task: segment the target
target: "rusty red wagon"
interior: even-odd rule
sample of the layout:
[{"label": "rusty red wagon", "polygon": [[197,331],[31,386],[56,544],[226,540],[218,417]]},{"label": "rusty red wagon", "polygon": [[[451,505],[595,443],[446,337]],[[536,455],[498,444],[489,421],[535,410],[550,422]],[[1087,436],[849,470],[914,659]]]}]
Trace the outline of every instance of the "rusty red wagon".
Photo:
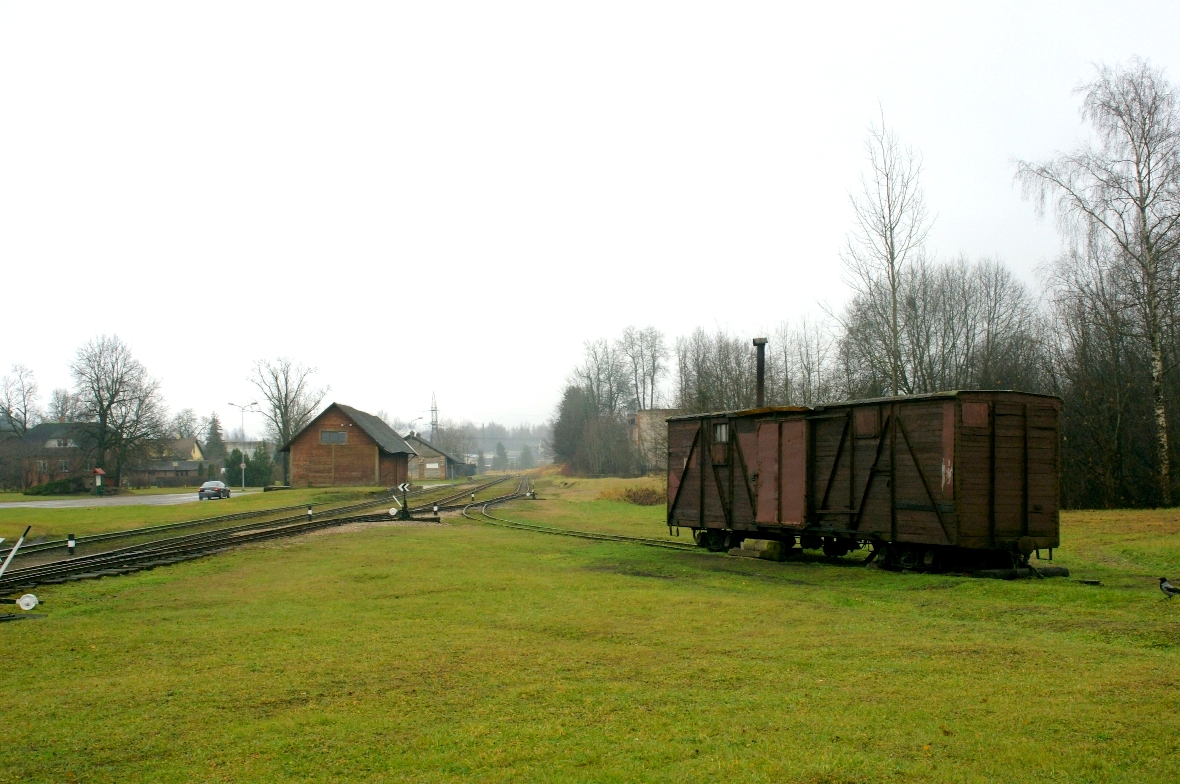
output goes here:
[{"label": "rusty red wagon", "polygon": [[698,543],[716,550],[737,546],[745,538],[773,539],[838,556],[868,545],[887,567],[934,568],[959,564],[1007,566],[1059,545],[1059,398],[1013,391],[955,391],[844,402],[813,407],[773,407],[676,417],[668,420],[669,474],[667,524],[692,529]]}]

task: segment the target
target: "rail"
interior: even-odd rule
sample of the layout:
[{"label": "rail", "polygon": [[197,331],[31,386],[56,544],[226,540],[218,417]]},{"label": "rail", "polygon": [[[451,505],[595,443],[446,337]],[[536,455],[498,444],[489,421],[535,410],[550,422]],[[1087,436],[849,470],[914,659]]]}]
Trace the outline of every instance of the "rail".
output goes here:
[{"label": "rail", "polygon": [[[514,493],[479,504],[468,504],[463,511],[463,516],[470,520],[500,527],[602,541],[609,541],[701,553],[707,552],[695,545],[651,538],[569,529],[510,520],[487,513],[488,508],[514,499],[526,497],[531,490],[526,478]],[[474,506],[481,506],[479,513],[486,519],[481,521],[470,515],[467,510]],[[522,492],[521,487],[527,488]]]},{"label": "rail", "polygon": [[[72,557],[10,571],[0,579],[0,591],[34,585],[122,574],[204,556],[245,544],[305,533],[328,527],[358,522],[386,521],[390,519],[387,511],[352,514],[371,507],[386,505],[392,496],[386,494],[358,503],[319,512],[318,516],[296,515],[178,536],[172,536],[89,555]],[[504,481],[510,477],[504,477],[437,499],[446,502],[473,493],[479,493]],[[412,508],[411,512],[428,510],[438,501]],[[458,508],[453,503],[438,508]],[[152,527],[156,532],[162,527]]]}]

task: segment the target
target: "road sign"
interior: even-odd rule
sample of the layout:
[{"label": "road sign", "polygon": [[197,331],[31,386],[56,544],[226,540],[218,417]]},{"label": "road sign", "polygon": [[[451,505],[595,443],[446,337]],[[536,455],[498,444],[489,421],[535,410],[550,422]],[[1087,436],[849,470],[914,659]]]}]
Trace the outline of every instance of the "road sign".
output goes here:
[{"label": "road sign", "polygon": [[410,483],[403,483],[398,486],[398,490],[403,492],[407,492],[410,488]]}]

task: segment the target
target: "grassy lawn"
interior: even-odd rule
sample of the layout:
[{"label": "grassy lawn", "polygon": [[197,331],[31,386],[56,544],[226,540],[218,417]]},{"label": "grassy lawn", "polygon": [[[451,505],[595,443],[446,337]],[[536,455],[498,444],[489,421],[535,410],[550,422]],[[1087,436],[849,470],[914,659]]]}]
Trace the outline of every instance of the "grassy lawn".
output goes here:
[{"label": "grassy lawn", "polygon": [[[0,625],[5,664],[0,714],[6,718],[0,781],[466,781],[1133,782],[1170,781],[1180,775],[1180,749],[1171,718],[1180,695],[1180,602],[1165,601],[1153,579],[1180,562],[1180,514],[1143,512],[1070,514],[1065,520],[1060,562],[1104,581],[1100,588],[1065,580],[1007,582],[893,573],[813,559],[782,564],[535,534],[457,521],[451,526],[372,527],[259,546],[141,574],[39,589],[47,619]],[[661,509],[598,499],[613,481],[546,478],[537,483],[541,499],[503,506],[503,516],[647,535],[663,533]]]},{"label": "grassy lawn", "polygon": [[[257,492],[237,493],[226,499],[165,506],[136,505],[71,508],[0,508],[0,537],[18,537],[26,526],[31,525],[30,540],[45,538],[60,538],[69,533],[83,535],[159,524],[192,520],[250,511],[296,505],[341,503],[360,498],[381,488],[353,488],[341,489],[309,488],[267,493]],[[41,497],[37,500],[69,499],[65,497]]]}]

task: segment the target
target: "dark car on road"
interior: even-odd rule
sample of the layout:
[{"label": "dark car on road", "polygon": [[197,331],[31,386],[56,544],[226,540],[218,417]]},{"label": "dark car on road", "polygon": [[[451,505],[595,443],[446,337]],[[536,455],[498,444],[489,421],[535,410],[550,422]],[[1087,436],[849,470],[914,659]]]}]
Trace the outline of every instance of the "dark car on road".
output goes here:
[{"label": "dark car on road", "polygon": [[199,489],[198,494],[199,500],[203,500],[217,498],[230,498],[230,489],[226,484],[220,481],[210,481],[204,483]]}]

